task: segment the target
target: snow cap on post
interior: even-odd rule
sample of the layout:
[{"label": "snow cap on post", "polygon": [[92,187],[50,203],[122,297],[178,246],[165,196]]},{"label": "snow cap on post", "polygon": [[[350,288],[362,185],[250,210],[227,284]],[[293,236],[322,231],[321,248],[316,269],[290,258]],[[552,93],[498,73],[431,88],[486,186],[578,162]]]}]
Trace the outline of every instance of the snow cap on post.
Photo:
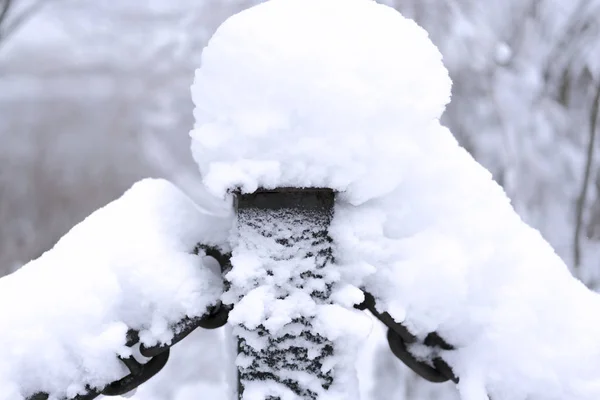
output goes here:
[{"label": "snow cap on post", "polygon": [[271,0],[230,18],[219,28],[203,52],[202,65],[197,71],[192,90],[196,122],[192,133],[192,150],[208,187],[215,195],[222,196],[229,190],[239,188],[244,192],[253,192],[260,187],[328,187],[344,193],[350,202],[359,203],[391,191],[403,177],[402,155],[415,150],[405,138],[409,135],[426,135],[429,127],[437,122],[449,100],[451,83],[439,52],[423,29],[391,8],[368,0]]}]

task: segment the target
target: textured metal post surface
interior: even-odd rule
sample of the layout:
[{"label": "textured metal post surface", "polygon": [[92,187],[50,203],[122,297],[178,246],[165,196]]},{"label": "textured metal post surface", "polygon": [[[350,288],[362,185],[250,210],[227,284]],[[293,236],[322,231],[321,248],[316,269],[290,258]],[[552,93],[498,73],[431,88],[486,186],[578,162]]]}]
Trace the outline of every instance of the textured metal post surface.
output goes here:
[{"label": "textured metal post surface", "polygon": [[[236,200],[238,237],[240,245],[250,249],[254,246],[272,249],[267,251],[265,267],[268,275],[272,275],[281,263],[295,263],[287,283],[275,287],[279,299],[285,299],[291,290],[299,289],[309,293],[317,304],[329,303],[331,287],[325,278],[327,266],[333,263],[332,241],[327,231],[333,214],[334,192],[329,189],[304,189],[286,188],[274,190],[261,190],[251,194],[238,195]],[[333,353],[333,344],[312,330],[311,316],[302,316],[293,319],[285,328],[285,333],[273,337],[262,323],[254,331],[241,326],[236,331],[238,338],[238,353],[252,362],[238,368],[238,398],[244,400],[244,389],[251,381],[273,381],[283,385],[302,399],[317,399],[317,393],[309,387],[293,378],[295,372],[300,371],[313,375],[323,389],[327,389],[333,381],[332,371],[323,372],[323,360]],[[254,348],[247,340],[257,336],[266,338],[267,346],[261,349]],[[254,287],[265,285],[265,281],[252,283]],[[278,396],[265,396],[265,400],[276,400]],[[260,256],[265,257],[264,250],[257,250],[262,252]]]}]

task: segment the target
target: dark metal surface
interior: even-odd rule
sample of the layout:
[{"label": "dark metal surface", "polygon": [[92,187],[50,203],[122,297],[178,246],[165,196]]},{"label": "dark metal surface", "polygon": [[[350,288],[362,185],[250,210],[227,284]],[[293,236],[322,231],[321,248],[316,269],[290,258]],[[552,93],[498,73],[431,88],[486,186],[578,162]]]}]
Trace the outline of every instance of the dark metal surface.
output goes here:
[{"label": "dark metal surface", "polygon": [[121,396],[133,390],[157,374],[167,363],[170,353],[170,349],[166,348],[163,352],[155,356],[147,363],[142,365],[140,364],[134,369],[130,369],[130,374],[123,378],[106,386],[101,392],[102,395],[107,396]]},{"label": "dark metal surface", "polygon": [[[276,253],[268,254],[269,260],[265,267],[269,276],[275,272],[279,262],[299,261],[313,260],[314,265],[311,269],[290,277],[289,282],[296,281],[297,288],[301,288],[306,279],[323,280],[322,272],[333,262],[332,240],[329,235],[328,230],[333,213],[335,194],[331,189],[310,188],[306,189],[292,188],[282,188],[275,190],[262,190],[249,194],[237,193],[235,203],[239,227],[257,237],[261,237],[260,241],[282,249],[298,249],[286,256]],[[253,362],[238,369],[238,397],[243,399],[245,384],[254,381],[271,381],[276,382],[288,388],[300,399],[317,399],[317,394],[307,387],[305,383],[288,378],[285,371],[302,371],[315,377],[323,389],[329,388],[333,381],[333,371],[324,372],[323,363],[334,351],[333,343],[314,331],[311,318],[304,316],[293,319],[289,324],[295,327],[293,331],[280,337],[272,337],[267,329],[261,325],[251,331],[239,325],[238,352],[244,355]],[[324,290],[315,290],[310,294],[317,304],[329,302],[331,287],[324,283]],[[266,338],[266,346],[258,350],[247,344],[244,335],[256,335]],[[275,288],[283,300],[288,295],[286,287],[279,286]],[[311,355],[308,348],[319,349]],[[280,398],[272,395],[268,400],[275,400]],[[240,237],[239,241],[244,241],[245,237]]]},{"label": "dark metal surface", "polygon": [[246,194],[236,193],[235,202],[236,209],[241,209],[252,208],[265,210],[272,209],[289,209],[318,210],[331,212],[335,199],[335,193],[332,189],[324,188],[280,188],[276,189],[260,189],[253,193]]},{"label": "dark metal surface", "polygon": [[[361,310],[368,310],[388,328],[387,339],[392,353],[414,372],[423,378],[431,382],[440,383],[450,380],[457,384],[459,380],[449,366],[440,356],[436,355],[432,359],[431,365],[424,361],[418,360],[408,349],[408,345],[418,343],[418,338],[414,335],[404,326],[396,321],[386,312],[382,313],[378,312],[375,306],[375,299],[370,293],[364,292],[365,300],[360,304],[355,307]],[[422,344],[431,348],[435,355],[442,349],[448,351],[455,348],[446,342],[437,332],[430,332],[423,341]]]}]

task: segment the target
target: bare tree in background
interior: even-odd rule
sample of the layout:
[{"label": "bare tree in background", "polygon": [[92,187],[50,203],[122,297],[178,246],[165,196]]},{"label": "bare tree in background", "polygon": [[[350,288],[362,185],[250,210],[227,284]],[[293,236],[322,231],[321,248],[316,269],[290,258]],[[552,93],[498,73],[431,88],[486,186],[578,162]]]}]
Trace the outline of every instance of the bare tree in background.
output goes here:
[{"label": "bare tree in background", "polygon": [[0,0],[0,48],[6,41],[12,35],[35,13],[52,0],[37,0],[33,1],[21,0]]},{"label": "bare tree in background", "polygon": [[0,27],[2,27],[4,21],[5,21],[12,2],[11,0],[3,0],[2,5],[0,11]]}]

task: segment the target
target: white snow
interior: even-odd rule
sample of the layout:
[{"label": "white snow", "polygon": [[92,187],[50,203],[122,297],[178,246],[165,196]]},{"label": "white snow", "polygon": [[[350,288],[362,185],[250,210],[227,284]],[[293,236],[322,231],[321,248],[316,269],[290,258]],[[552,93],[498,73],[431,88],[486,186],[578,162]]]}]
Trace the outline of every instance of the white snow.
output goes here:
[{"label": "white snow", "polygon": [[[297,186],[330,187],[344,192],[357,203],[390,191],[403,178],[401,160],[419,149],[397,140],[397,131],[410,132],[422,131],[439,117],[449,99],[451,83],[438,51],[430,42],[425,31],[387,6],[364,0],[291,1],[275,0],[251,8],[228,19],[217,31],[203,52],[201,68],[197,70],[191,93],[196,107],[192,149],[208,187],[217,196],[238,185],[245,192],[252,192],[258,187]],[[396,174],[390,174],[389,165],[396,165]]]},{"label": "white snow", "polygon": [[450,146],[442,137],[450,133],[440,128],[440,146],[428,148],[429,152],[414,160],[413,173],[391,194],[360,206],[339,203],[332,231],[338,246],[338,261],[349,271],[348,280],[374,293],[381,311],[387,311],[422,338],[433,330],[457,347],[456,351],[443,353],[461,380],[459,386],[463,400],[487,399],[486,391],[494,399],[595,399],[600,395],[600,377],[596,367],[600,357],[600,347],[597,343],[600,326],[597,316],[600,309],[600,297],[571,276],[564,264],[538,232],[523,223],[512,209],[500,187],[458,145]]},{"label": "white snow", "polygon": [[[220,196],[237,187],[248,193],[262,186],[329,187],[340,191],[331,233],[335,241],[339,281],[347,296],[337,294],[335,302],[345,306],[357,301],[347,283],[374,293],[380,311],[387,311],[421,338],[435,330],[457,349],[440,353],[460,377],[459,390],[464,400],[550,400],[555,399],[592,400],[600,399],[600,344],[600,298],[575,279],[548,243],[517,216],[505,194],[484,168],[477,164],[438,121],[450,94],[450,82],[439,53],[422,29],[391,9],[368,0],[272,0],[228,19],[218,30],[206,49],[191,92],[196,106],[192,149],[210,191]],[[268,291],[248,301],[268,308]],[[339,332],[325,330],[333,338]],[[365,327],[356,325],[356,335]]]},{"label": "white snow", "polygon": [[0,279],[0,350],[0,400],[20,400],[40,391],[50,393],[52,400],[83,394],[85,385],[100,387],[125,375],[126,370],[116,356],[131,354],[131,349],[125,346],[125,334],[129,328],[139,330],[144,344],[169,343],[173,335],[169,326],[186,316],[200,316],[217,302],[222,290],[222,278],[203,266],[203,254],[195,256],[192,252],[197,243],[223,244],[228,228],[227,219],[214,218],[204,213],[187,197],[167,181],[147,179],[136,184],[119,199],[92,214],[68,233],[49,251],[11,275]]}]

